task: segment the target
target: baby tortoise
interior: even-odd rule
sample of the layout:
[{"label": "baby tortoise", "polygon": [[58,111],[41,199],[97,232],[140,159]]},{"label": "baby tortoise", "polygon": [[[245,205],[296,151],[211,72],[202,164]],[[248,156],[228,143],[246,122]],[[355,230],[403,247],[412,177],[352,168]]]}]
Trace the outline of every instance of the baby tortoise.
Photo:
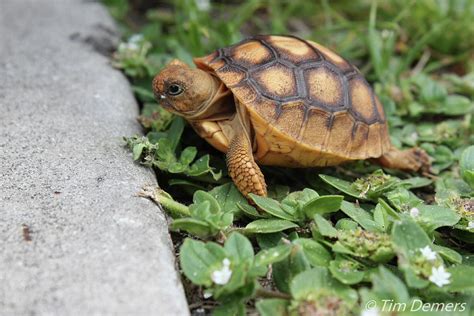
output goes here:
[{"label": "baby tortoise", "polygon": [[422,149],[414,148],[402,151],[394,147],[390,142],[385,114],[381,103],[357,68],[327,48],[317,43],[290,36],[255,36],[229,47],[222,48],[207,56],[193,59],[197,68],[191,68],[181,61],[173,60],[153,79],[153,89],[157,100],[168,110],[185,118],[200,136],[217,149],[225,153],[229,174],[240,191],[246,196],[251,193],[266,197],[267,191],[264,176],[257,164],[290,167],[334,166],[347,161],[373,158],[384,167],[412,171],[429,169],[429,157]]}]

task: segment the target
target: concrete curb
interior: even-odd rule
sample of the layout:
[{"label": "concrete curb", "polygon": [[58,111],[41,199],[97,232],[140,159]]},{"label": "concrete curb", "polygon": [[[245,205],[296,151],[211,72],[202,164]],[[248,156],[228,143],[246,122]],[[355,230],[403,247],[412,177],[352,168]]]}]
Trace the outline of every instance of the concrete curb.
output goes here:
[{"label": "concrete curb", "polygon": [[136,122],[137,106],[126,79],[121,73],[110,66],[108,58],[98,53],[96,49],[104,51],[115,41],[113,22],[102,5],[90,1],[70,0],[3,0],[0,6],[0,182],[0,314],[71,315],[105,314],[164,315],[185,315],[189,313],[179,276],[175,269],[174,256],[165,217],[152,202],[134,196],[144,184],[157,184],[153,172],[131,163],[131,156],[123,146],[121,137],[141,132]]}]

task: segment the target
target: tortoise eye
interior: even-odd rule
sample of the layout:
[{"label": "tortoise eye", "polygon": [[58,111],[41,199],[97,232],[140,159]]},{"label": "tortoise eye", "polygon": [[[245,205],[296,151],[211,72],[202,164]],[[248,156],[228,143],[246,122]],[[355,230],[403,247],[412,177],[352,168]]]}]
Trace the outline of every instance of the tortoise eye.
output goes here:
[{"label": "tortoise eye", "polygon": [[177,84],[172,84],[168,87],[167,92],[167,94],[172,96],[176,96],[182,93],[184,90],[181,85]]}]

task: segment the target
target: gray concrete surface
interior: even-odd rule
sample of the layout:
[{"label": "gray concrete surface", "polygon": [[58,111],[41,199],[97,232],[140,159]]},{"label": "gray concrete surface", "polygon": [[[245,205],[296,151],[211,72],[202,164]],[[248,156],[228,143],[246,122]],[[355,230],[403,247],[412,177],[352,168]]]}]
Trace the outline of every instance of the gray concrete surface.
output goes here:
[{"label": "gray concrete surface", "polygon": [[144,184],[154,184],[156,180],[150,171],[132,163],[130,153],[122,147],[121,136],[139,133],[140,129],[136,122],[137,106],[125,77],[109,65],[109,60],[95,49],[106,51],[115,39],[113,22],[104,8],[94,1],[68,0],[0,0],[0,315],[188,315],[185,298],[175,264],[165,218],[158,208],[148,200],[134,196]]}]

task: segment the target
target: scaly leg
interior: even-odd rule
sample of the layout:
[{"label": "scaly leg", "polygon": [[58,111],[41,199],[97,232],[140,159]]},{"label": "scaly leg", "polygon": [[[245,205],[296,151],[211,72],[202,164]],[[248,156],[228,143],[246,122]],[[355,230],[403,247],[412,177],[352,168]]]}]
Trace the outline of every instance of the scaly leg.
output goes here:
[{"label": "scaly leg", "polygon": [[419,148],[413,148],[405,150],[400,150],[394,147],[393,146],[390,150],[380,157],[375,159],[377,163],[387,168],[396,169],[415,172],[420,171],[424,173],[429,171],[431,166],[430,162],[430,158],[425,151]]},{"label": "scaly leg", "polygon": [[251,193],[261,196],[266,196],[267,194],[265,179],[260,169],[254,160],[252,149],[248,136],[243,132],[239,132],[232,140],[226,155],[227,166],[230,175],[238,189],[244,196],[248,198],[248,194]]}]

